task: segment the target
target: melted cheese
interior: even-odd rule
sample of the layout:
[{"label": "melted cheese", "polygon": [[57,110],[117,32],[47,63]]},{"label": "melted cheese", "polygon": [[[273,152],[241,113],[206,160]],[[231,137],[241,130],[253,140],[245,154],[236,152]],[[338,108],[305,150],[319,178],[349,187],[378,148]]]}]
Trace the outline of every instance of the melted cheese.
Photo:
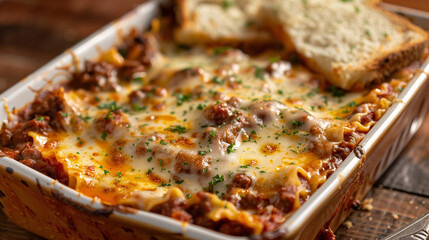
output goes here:
[{"label": "melted cheese", "polygon": [[[136,81],[122,85],[118,92],[101,92],[96,94],[96,102],[90,93],[82,90],[66,92],[66,98],[72,107],[70,114],[78,115],[83,120],[81,130],[67,128],[66,133],[49,136],[59,142],[56,150],[43,149],[44,157],[54,155],[64,166],[69,175],[70,185],[80,192],[110,204],[131,204],[147,211],[173,197],[183,198],[191,204],[195,193],[205,190],[213,190],[212,202],[216,207],[207,216],[215,221],[223,218],[246,223],[258,233],[262,231],[261,225],[253,220],[253,213],[240,210],[230,203],[220,199],[226,192],[234,174],[244,173],[254,181],[253,189],[273,191],[279,186],[289,185],[297,187],[293,209],[299,208],[301,199],[306,199],[322,184],[326,181],[328,172],[322,167],[329,160],[310,150],[311,144],[320,143],[326,151],[331,151],[332,146],[341,142],[345,131],[362,130],[367,132],[374,122],[360,124],[360,118],[370,111],[372,104],[382,104],[377,113],[378,119],[391,103],[387,99],[377,102],[377,92],[336,93],[323,91],[317,84],[317,77],[301,66],[278,60],[271,63],[276,54],[270,52],[257,57],[251,57],[237,50],[230,50],[227,54],[217,55],[206,49],[196,49],[184,52],[166,44],[164,54],[149,72],[137,74]],[[233,143],[228,145],[202,138],[203,131],[213,123],[204,117],[204,111],[212,105],[225,102],[233,97],[241,99],[237,107],[248,119],[256,121],[254,125],[242,127]],[[129,94],[147,84],[165,87],[168,91],[168,96],[154,99],[165,107],[160,110],[152,110],[153,105],[142,103],[137,105],[129,104]],[[209,159],[203,167],[203,173],[193,173],[179,172],[175,167],[177,153],[182,150],[198,153],[201,158]],[[120,109],[125,125],[116,126],[112,133],[97,130],[97,119],[114,118],[112,110]],[[46,137],[32,133],[35,145],[42,148],[47,141]],[[360,113],[351,114],[360,103],[367,103],[366,109]],[[278,64],[270,74],[263,70],[269,64]],[[265,116],[264,123],[256,118],[259,113]],[[176,74],[187,69],[192,69],[190,74]],[[143,154],[137,152],[142,145],[145,149]],[[320,129],[320,134],[315,134],[314,129]],[[199,97],[190,94],[199,91]],[[309,183],[306,187],[302,179]]]}]

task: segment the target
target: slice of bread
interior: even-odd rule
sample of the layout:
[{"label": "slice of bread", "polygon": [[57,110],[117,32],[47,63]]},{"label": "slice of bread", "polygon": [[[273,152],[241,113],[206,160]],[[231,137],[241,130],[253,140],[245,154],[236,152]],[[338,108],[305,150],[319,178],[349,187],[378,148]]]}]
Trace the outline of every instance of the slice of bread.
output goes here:
[{"label": "slice of bread", "polygon": [[175,30],[174,35],[176,42],[187,45],[199,44],[230,45],[237,45],[242,43],[255,44],[259,45],[272,43],[274,38],[266,28],[261,23],[261,19],[257,19],[261,0],[176,0],[176,15],[179,25]]},{"label": "slice of bread", "polygon": [[261,14],[268,26],[290,51],[296,51],[309,67],[315,71],[323,74],[331,84],[347,90],[360,89],[372,83],[379,83],[393,72],[408,65],[412,62],[420,59],[428,42],[428,33],[416,26],[412,25],[409,21],[378,7],[378,1],[369,0],[273,0],[262,5]]}]

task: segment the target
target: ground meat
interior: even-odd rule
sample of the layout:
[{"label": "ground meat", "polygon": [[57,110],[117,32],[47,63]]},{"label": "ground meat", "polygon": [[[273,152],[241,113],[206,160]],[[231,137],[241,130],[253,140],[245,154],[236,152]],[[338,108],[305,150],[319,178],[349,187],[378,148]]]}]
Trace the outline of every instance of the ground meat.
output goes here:
[{"label": "ground meat", "polygon": [[160,162],[160,167],[164,167],[169,166],[173,159],[176,152],[175,148],[170,145],[168,146],[160,145],[156,145],[152,147],[152,154],[153,158]]},{"label": "ground meat", "polygon": [[276,205],[277,208],[286,213],[292,210],[293,205],[296,197],[295,192],[297,191],[297,187],[294,185],[287,185],[289,186],[285,186],[280,189],[280,200]]},{"label": "ground meat", "polygon": [[234,188],[241,188],[246,189],[251,187],[252,185],[252,179],[244,173],[238,173],[240,174],[236,174],[233,179],[231,184],[230,184],[228,188],[228,192],[229,192]]},{"label": "ground meat", "polygon": [[29,106],[22,109],[18,112],[18,116],[21,121],[25,121],[36,118],[36,115],[43,116],[48,116],[52,119],[55,118],[57,113],[65,110],[67,103],[64,96],[65,92],[63,88],[60,87],[53,90],[49,89],[41,91],[36,95],[35,99]]},{"label": "ground meat", "polygon": [[174,92],[178,91],[184,87],[185,88],[189,88],[192,86],[190,85],[195,85],[195,82],[189,82],[191,81],[196,78],[197,78],[196,84],[198,84],[201,82],[200,80],[204,79],[204,74],[205,76],[203,69],[196,67],[194,68],[187,68],[179,70],[176,71],[171,77],[168,83],[167,87],[170,91]]},{"label": "ground meat", "polygon": [[64,170],[62,164],[58,162],[54,156],[50,158],[43,158],[41,152],[27,144],[20,148],[20,154],[15,155],[15,160],[16,160],[30,167],[35,170],[60,181],[60,182],[64,184],[68,184],[68,174]]},{"label": "ground meat", "polygon": [[210,170],[210,160],[211,159],[206,156],[202,156],[197,154],[197,153],[186,150],[183,150],[179,151],[175,158],[175,169],[176,173],[185,173],[189,174],[196,173],[204,174]]},{"label": "ground meat", "polygon": [[228,105],[235,108],[238,108],[240,103],[242,100],[239,98],[235,96],[234,96],[230,98],[227,102]]},{"label": "ground meat", "polygon": [[188,222],[192,219],[192,216],[184,210],[186,205],[185,204],[183,200],[179,198],[171,198],[173,199],[169,199],[166,203],[160,204],[154,207],[151,211],[157,213],[167,216],[171,217],[178,220]]},{"label": "ground meat", "polygon": [[220,125],[235,122],[233,121],[243,122],[244,120],[242,116],[242,112],[239,110],[231,106],[226,103],[219,103],[211,106],[205,109],[203,113],[204,117],[208,120],[212,122],[216,125]]},{"label": "ground meat", "polygon": [[238,124],[229,124],[219,129],[214,138],[214,142],[218,142],[224,144],[231,145],[229,144],[235,143],[236,140],[239,136],[242,129],[242,124],[236,123]]},{"label": "ground meat", "polygon": [[129,81],[137,77],[139,73],[143,75],[144,76],[146,72],[147,68],[147,67],[137,60],[128,60],[126,59],[121,67],[118,72],[118,76],[119,75],[121,79],[127,80]]},{"label": "ground meat", "polygon": [[[40,134],[45,135],[46,133],[47,132],[52,130],[48,123],[49,118],[47,116],[46,118],[35,120],[35,119],[27,121],[23,123],[19,123],[12,129],[8,131],[14,132],[13,133],[9,142],[5,142],[5,147],[15,148],[18,145],[24,143],[29,143],[33,142],[33,141],[32,137],[28,136],[28,131],[31,131],[36,132]],[[7,139],[9,135],[5,136],[5,140]],[[9,130],[4,130],[5,132]]]},{"label": "ground meat", "polygon": [[329,157],[331,154],[332,143],[329,142],[325,140],[325,141],[321,138],[317,137],[319,138],[315,138],[315,140],[312,139],[308,142],[307,147],[309,152],[313,153],[322,159]]},{"label": "ground meat", "polygon": [[361,119],[360,123],[363,125],[365,125],[371,122],[374,122],[375,120],[375,113],[373,112],[371,112],[361,117]]},{"label": "ground meat", "polygon": [[250,108],[251,114],[248,118],[247,116],[247,121],[253,126],[255,125],[268,124],[272,122],[277,122],[279,117],[282,110],[286,109],[285,105],[278,102],[272,101],[260,101],[256,102],[253,102]]},{"label": "ground meat", "polygon": [[168,93],[166,89],[161,87],[150,85],[146,85],[141,88],[142,89],[136,90],[134,91],[129,94],[129,100],[131,104],[140,104],[144,101],[142,100],[148,99],[154,96],[157,97],[164,97],[168,95]]},{"label": "ground meat", "polygon": [[145,98],[146,98],[146,94],[143,91],[139,90],[134,90],[128,95],[129,101],[132,104],[138,104],[142,103]]},{"label": "ground meat", "polygon": [[89,60],[85,62],[85,69],[82,73],[78,73],[74,74],[73,78],[70,84],[73,88],[77,89],[79,88],[88,89],[92,91],[114,91],[119,88],[117,75],[115,66],[104,61],[96,62]]},{"label": "ground meat", "polygon": [[153,34],[149,33],[145,33],[142,35],[134,37],[134,44],[129,47],[127,51],[126,58],[128,60],[136,60],[145,66],[151,66],[154,62],[156,57],[160,52],[158,42],[156,38]]},{"label": "ground meat", "polygon": [[[260,220],[264,227],[264,231],[269,232],[274,230],[278,228],[284,221],[284,213],[275,207],[271,205],[268,206],[260,209],[259,213],[260,217]],[[264,239],[272,239],[267,237],[265,238],[261,238]]]},{"label": "ground meat", "polygon": [[226,219],[220,221],[216,223],[217,227],[215,229],[220,232],[231,235],[235,235],[239,236],[239,235],[243,236],[250,235],[253,233],[253,229],[248,227],[243,224],[238,222],[232,221]]},{"label": "ground meat", "polygon": [[32,159],[38,161],[42,160],[42,155],[40,151],[34,148],[28,147],[29,148],[25,148],[21,153],[19,157],[19,159]]},{"label": "ground meat", "polygon": [[0,146],[10,146],[8,145],[13,142],[12,141],[13,134],[10,130],[6,128],[6,124],[3,124],[2,128],[0,130]]},{"label": "ground meat", "polygon": [[136,145],[136,151],[135,149],[136,155],[140,156],[145,154],[146,153],[148,148],[147,147],[146,143],[143,141],[139,141]]},{"label": "ground meat", "polygon": [[115,110],[107,113],[106,116],[99,117],[96,121],[95,123],[96,129],[100,132],[106,132],[107,134],[111,134],[115,132],[115,129],[119,128],[123,128],[127,126],[128,126],[129,123],[123,114],[119,110]]}]

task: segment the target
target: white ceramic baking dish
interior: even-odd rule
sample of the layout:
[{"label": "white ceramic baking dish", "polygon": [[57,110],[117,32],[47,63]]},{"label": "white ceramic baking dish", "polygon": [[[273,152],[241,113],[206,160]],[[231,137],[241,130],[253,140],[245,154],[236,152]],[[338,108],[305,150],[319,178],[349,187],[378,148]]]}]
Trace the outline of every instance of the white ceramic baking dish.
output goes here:
[{"label": "white ceramic baking dish", "polygon": [[[250,238],[313,239],[323,227],[337,228],[350,212],[353,201],[363,198],[375,181],[396,157],[421,125],[429,107],[429,98],[426,93],[429,89],[428,75],[429,69],[429,61],[426,61],[419,72],[401,93],[398,101],[391,106],[382,118],[321,188],[276,231],[262,236],[236,237],[223,234],[191,224],[183,223],[161,215],[118,206],[107,206],[94,199],[86,197],[54,180],[10,158],[0,158],[0,206],[11,220],[23,228],[49,239],[181,239],[185,238],[196,239],[246,239]],[[130,29],[135,28],[141,31],[148,27],[152,18],[158,15],[161,4],[169,4],[170,0],[145,2],[130,13],[93,34],[72,48],[68,50],[2,94],[0,105],[0,122],[7,119],[6,107],[18,109],[34,99],[34,89],[39,89],[45,85],[68,79],[69,75],[64,69],[65,66],[74,68],[81,66],[83,61],[98,56],[101,50],[106,50],[121,41],[121,36],[126,36]]]}]

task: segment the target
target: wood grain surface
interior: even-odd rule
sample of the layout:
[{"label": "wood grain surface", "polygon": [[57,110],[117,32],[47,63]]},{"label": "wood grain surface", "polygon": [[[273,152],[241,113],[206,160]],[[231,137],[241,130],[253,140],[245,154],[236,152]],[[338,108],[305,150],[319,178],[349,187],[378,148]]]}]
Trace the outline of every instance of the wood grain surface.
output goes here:
[{"label": "wood grain surface", "polygon": [[[143,0],[89,0],[0,0],[0,93],[41,66],[48,61],[83,38],[114,19],[124,14]],[[403,226],[429,210],[429,118],[425,119],[422,127],[395,162],[381,178],[367,196],[372,202],[373,209],[369,211],[361,210],[354,211],[336,233],[338,239],[375,239],[385,236]],[[12,239],[23,240],[41,238],[22,229],[10,222],[0,210],[0,240]],[[388,2],[415,8],[429,12],[429,0],[385,0]]]}]

